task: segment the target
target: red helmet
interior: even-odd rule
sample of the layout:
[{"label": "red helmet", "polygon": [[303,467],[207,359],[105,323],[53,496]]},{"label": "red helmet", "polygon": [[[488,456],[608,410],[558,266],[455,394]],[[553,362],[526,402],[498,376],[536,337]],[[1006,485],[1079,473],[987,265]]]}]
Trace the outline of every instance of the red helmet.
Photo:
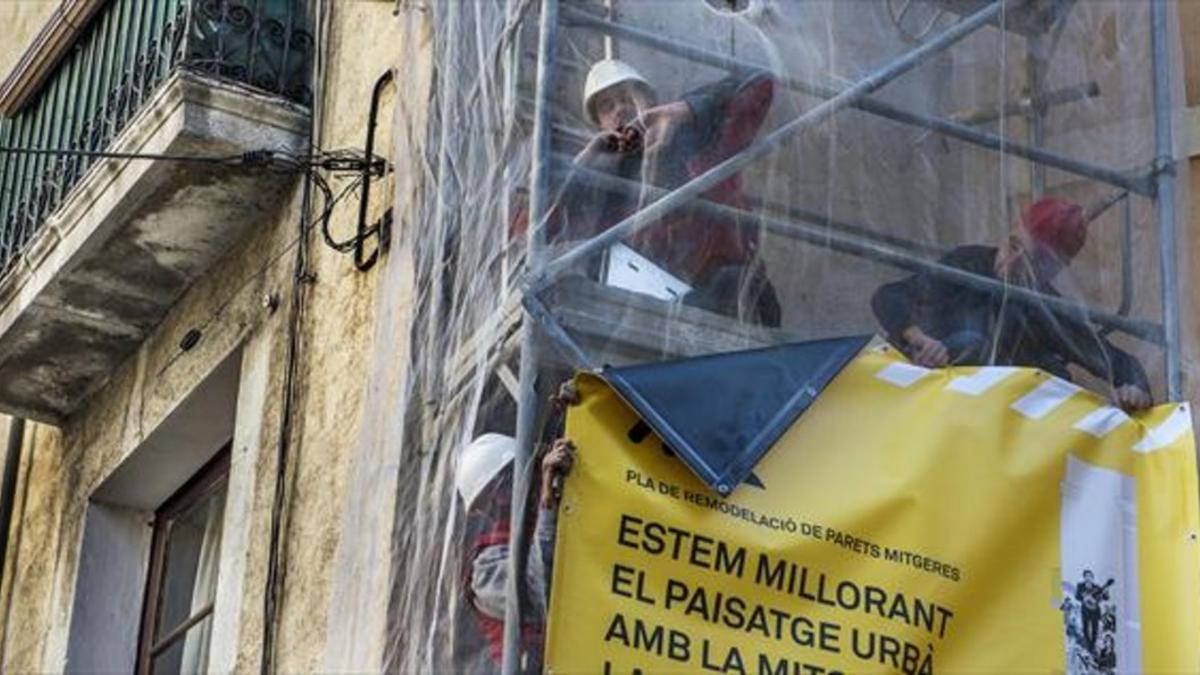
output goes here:
[{"label": "red helmet", "polygon": [[1072,260],[1085,244],[1087,236],[1087,223],[1081,206],[1069,200],[1061,198],[1043,198],[1033,203],[1027,210],[1021,223],[1022,228],[1031,241],[1052,252],[1065,261]]}]

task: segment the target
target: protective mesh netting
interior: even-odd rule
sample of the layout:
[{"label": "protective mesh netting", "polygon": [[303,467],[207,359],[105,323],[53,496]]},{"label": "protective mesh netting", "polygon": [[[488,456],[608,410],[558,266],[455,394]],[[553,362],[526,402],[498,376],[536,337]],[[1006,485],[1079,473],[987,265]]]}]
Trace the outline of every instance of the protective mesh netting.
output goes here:
[{"label": "protective mesh netting", "polygon": [[[373,414],[391,431],[372,438],[401,448],[394,542],[356,542],[391,550],[387,668],[404,672],[498,672],[512,479],[508,454],[516,429],[524,283],[537,281],[537,299],[572,345],[542,335],[537,373],[538,437],[548,441],[559,422],[546,397],[578,366],[645,362],[824,337],[879,333],[921,363],[1029,364],[1136,405],[1140,391],[1161,401],[1166,390],[1158,207],[1153,197],[1155,140],[1149,3],[1108,0],[1032,2],[1029,10],[1008,10],[847,108],[815,122],[793,123],[866,77],[925,47],[989,3],[981,1],[562,0],[550,91],[549,209],[530,218],[540,2],[529,0],[443,0],[405,6],[413,64],[431,57],[432,77],[402,77],[402,172],[417,192],[399,196],[417,207],[403,229],[416,249],[416,301],[410,323],[412,352],[402,357],[380,350],[375,369],[406,372],[400,405]],[[528,670],[540,665],[543,520],[540,480],[530,469],[522,640]],[[718,171],[749,147],[760,156],[673,210],[562,264],[551,261],[602,234],[706,172]],[[1186,209],[1179,208],[1177,250],[1185,250]],[[538,270],[527,268],[529,241],[535,241]]]}]

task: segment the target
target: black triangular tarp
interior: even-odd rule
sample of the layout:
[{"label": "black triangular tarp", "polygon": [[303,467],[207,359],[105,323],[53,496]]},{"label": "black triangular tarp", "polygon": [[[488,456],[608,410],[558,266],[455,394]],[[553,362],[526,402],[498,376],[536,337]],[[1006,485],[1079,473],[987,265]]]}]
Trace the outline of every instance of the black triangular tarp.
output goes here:
[{"label": "black triangular tarp", "polygon": [[603,369],[604,378],[695,474],[720,493],[727,494],[746,479],[766,452],[797,419],[850,360],[869,342],[870,336],[822,340],[645,365]]}]

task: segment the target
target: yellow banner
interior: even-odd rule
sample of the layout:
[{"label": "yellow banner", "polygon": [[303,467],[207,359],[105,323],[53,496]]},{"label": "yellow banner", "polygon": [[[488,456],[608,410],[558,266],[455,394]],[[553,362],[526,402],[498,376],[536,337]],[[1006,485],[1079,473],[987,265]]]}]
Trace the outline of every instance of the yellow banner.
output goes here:
[{"label": "yellow banner", "polygon": [[565,485],[558,526],[546,661],[550,673],[714,672],[783,675],[877,672],[930,673],[1027,673],[1200,672],[1200,554],[1196,468],[1190,413],[1186,405],[1164,405],[1130,418],[1089,392],[1030,368],[920,369],[883,347],[857,356],[754,469],[764,487],[744,484],[722,500],[650,436],[636,443],[629,436],[639,417],[600,378],[580,376],[581,403],[568,415],[567,432],[580,451]]}]

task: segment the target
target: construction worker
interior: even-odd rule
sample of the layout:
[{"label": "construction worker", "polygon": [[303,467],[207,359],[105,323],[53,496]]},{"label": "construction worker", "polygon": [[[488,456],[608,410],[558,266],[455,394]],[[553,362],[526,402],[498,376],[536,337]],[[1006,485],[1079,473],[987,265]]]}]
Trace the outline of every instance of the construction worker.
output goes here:
[{"label": "construction worker", "polygon": [[[1125,409],[1139,410],[1152,404],[1146,374],[1136,359],[1101,336],[1094,325],[1050,311],[1047,307],[1011,301],[1003,295],[940,279],[929,273],[920,273],[880,287],[872,297],[873,312],[891,340],[904,350],[916,364],[927,367],[994,364],[1037,367],[1069,381],[1068,365],[1075,364],[1111,384],[1113,401]],[[1051,283],[1086,243],[1087,224],[1082,208],[1068,199],[1044,198],[1032,204],[1002,246],[959,246],[945,255],[939,262],[980,276],[1031,289],[1050,296],[1059,295]]]},{"label": "construction worker", "polygon": [[[486,433],[476,438],[460,452],[455,475],[455,488],[465,510],[465,546],[460,566],[461,602],[456,611],[452,655],[454,672],[484,674],[500,673],[503,654],[504,621],[509,564],[510,518],[512,461],[516,448],[516,440],[508,435]],[[571,468],[574,446],[566,439],[555,439],[541,460],[536,520],[530,548],[526,557],[526,571],[522,597],[522,652],[528,656],[523,672],[539,672],[556,527],[561,478]]]},{"label": "construction worker", "polygon": [[[773,99],[774,79],[762,70],[734,76],[692,91],[673,103],[656,104],[656,89],[634,67],[620,60],[608,59],[597,62],[587,75],[582,106],[587,118],[600,130],[575,158],[575,165],[664,189],[676,188],[744,149],[758,133]],[[740,223],[702,213],[699,209],[684,207],[630,238],[628,245],[691,287],[682,302],[765,325],[778,326],[782,317],[778,299],[757,256],[759,233],[753,222]],[[568,241],[590,238],[621,221],[645,204],[640,194],[615,194],[589,185],[585,179],[569,179],[547,231],[549,240]],[[703,199],[741,209],[749,209],[738,176],[733,176],[702,195]]]}]

